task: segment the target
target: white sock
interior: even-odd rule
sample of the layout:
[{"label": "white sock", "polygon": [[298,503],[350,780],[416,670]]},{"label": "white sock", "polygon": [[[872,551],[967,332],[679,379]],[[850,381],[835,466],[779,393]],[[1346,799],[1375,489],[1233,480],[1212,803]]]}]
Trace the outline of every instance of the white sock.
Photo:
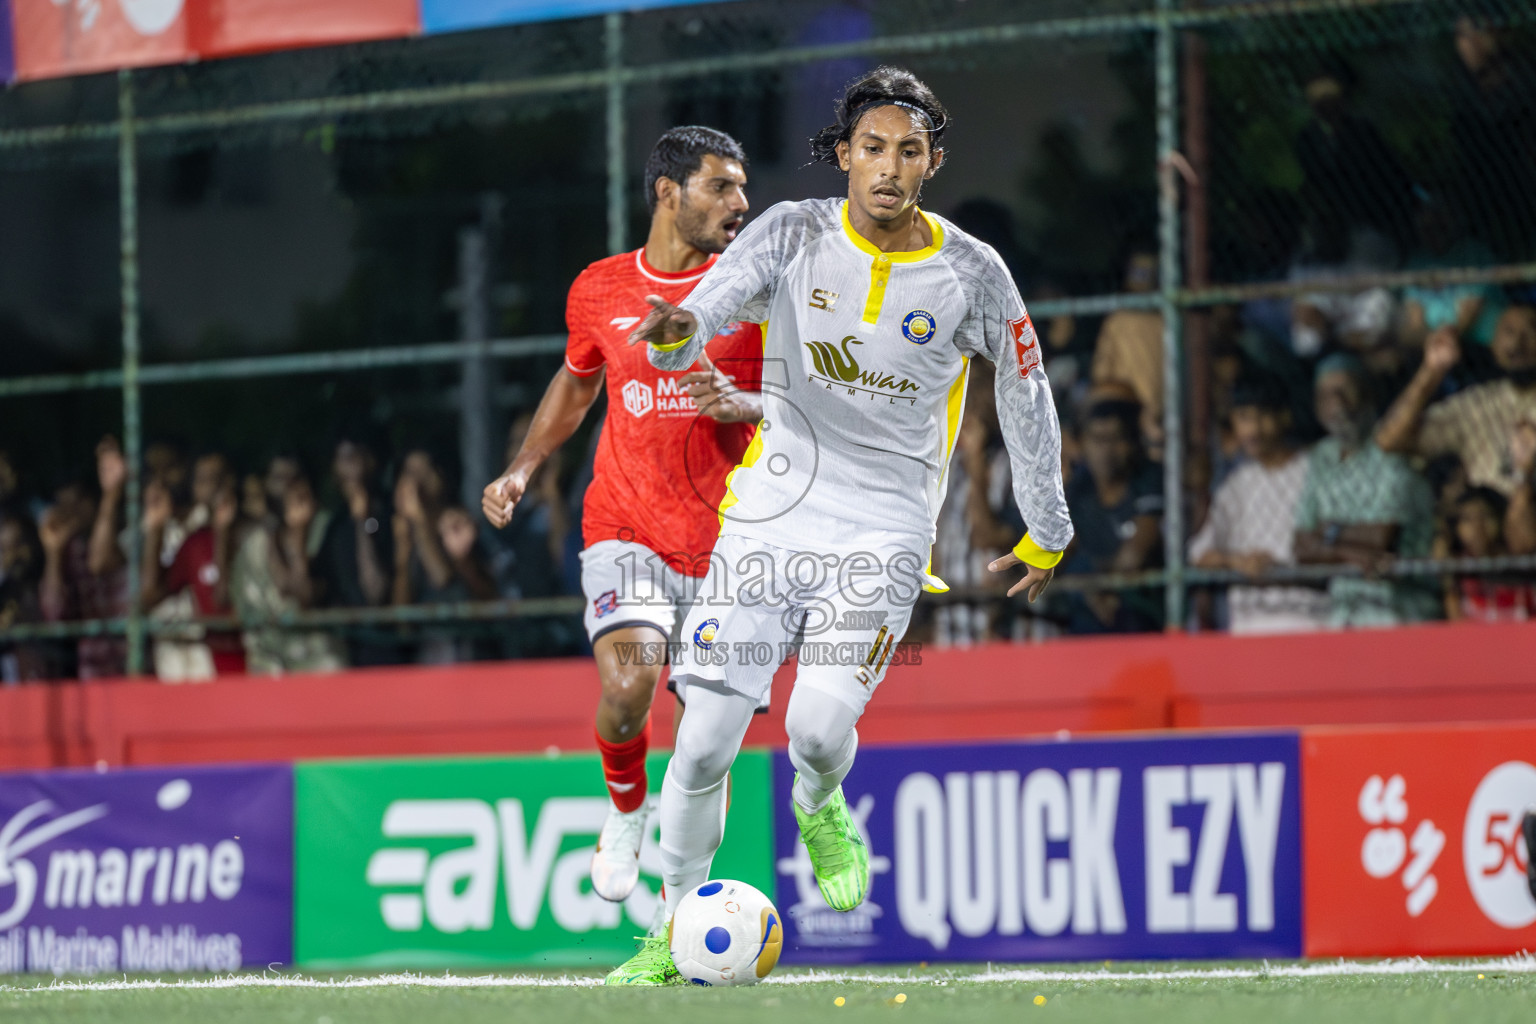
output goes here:
[{"label": "white sock", "polygon": [[856,722],[860,714],[842,701],[809,687],[797,687],[792,694],[786,718],[786,730],[789,735],[789,756],[798,773],[792,795],[799,808],[810,815],[819,811],[836,791],[852,767],[857,747]]},{"label": "white sock", "polygon": [[852,767],[857,747],[857,730],[850,730],[844,748],[847,752],[828,768],[820,769],[800,752],[792,741],[789,747],[789,756],[797,771],[797,775],[792,792],[793,799],[806,814],[813,814],[821,809],[836,791]]},{"label": "white sock", "polygon": [[726,778],[750,722],[757,702],[739,694],[725,693],[690,685],[688,709],[679,726],[675,749],[662,783],[660,805],[660,854],[666,894],[666,913],[670,916],[687,893],[708,879],[712,859],[723,837],[726,799]]},{"label": "white sock", "polygon": [[723,780],[704,790],[686,791],[675,782],[670,764],[661,789],[661,810],[663,825],[660,840],[661,867],[666,896],[666,913],[669,920],[684,895],[707,880],[713,857],[723,838],[725,787]]}]

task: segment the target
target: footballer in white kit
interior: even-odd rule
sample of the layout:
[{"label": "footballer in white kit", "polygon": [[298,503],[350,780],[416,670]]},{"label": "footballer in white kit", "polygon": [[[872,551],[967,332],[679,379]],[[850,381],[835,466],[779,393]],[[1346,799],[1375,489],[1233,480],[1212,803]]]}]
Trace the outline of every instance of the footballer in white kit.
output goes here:
[{"label": "footballer in white kit", "polygon": [[[706,880],[721,837],[722,782],[772,674],[798,643],[804,644],[787,714],[795,812],[824,897],[835,910],[853,910],[869,890],[868,856],[840,790],[858,745],[855,724],[884,677],[921,589],[945,589],[928,568],[964,402],[969,359],[980,356],[995,363],[998,416],[1012,464],[1015,495],[1029,529],[1012,553],[992,563],[997,572],[1023,564],[1029,574],[1012,589],[1037,597],[1073,536],[1061,481],[1059,423],[1028,314],[1003,263],[990,247],[917,206],[919,191],[944,159],[940,144],[947,115],[926,85],[901,69],[881,68],[849,86],[838,105],[838,121],[813,139],[813,152],[849,173],[848,197],[778,204],[747,227],[678,309],[660,300],[635,333],[659,369],[689,366],[721,325],[737,320],[765,322],[761,425],[740,466],[729,477],[712,564],[682,630],[683,649],[672,671],[687,687],[689,702],[661,794],[661,852],[669,902]],[[654,975],[618,969],[612,976],[629,983],[660,984]]]}]

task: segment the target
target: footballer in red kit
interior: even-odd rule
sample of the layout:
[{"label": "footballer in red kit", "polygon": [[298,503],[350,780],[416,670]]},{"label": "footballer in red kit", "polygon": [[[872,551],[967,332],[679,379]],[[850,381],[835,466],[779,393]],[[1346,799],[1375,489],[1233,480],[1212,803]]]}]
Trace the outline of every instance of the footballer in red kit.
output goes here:
[{"label": "footballer in red kit", "polygon": [[[755,422],[720,422],[700,413],[699,406],[681,381],[685,374],[657,370],[626,340],[648,295],[685,297],[714,261],[715,256],[688,271],[668,274],[649,265],[643,249],[610,257],[588,266],[572,286],[567,305],[568,344],[564,369],[582,379],[606,372],[608,410],[596,455],[593,480],[584,498],[583,537],[586,549],[610,539],[635,542],[663,557],[672,568],[689,576],[702,576],[719,530],[718,505],[725,492],[725,476],[739,463],[755,431]],[[761,332],[756,323],[728,325],[707,347],[710,362],[746,390],[760,390]]]},{"label": "footballer in red kit", "polygon": [[660,371],[627,338],[651,307],[647,299],[682,302],[734,237],[747,214],[745,156],[736,140],[713,129],[691,126],[671,129],[658,140],[646,165],[646,190],[652,216],[647,243],[641,248],[592,263],[573,283],[567,303],[568,346],[564,365],[549,384],[522,446],[503,475],[485,487],[481,507],[492,526],[505,527],[535,470],[575,433],[605,385],[609,401],[583,514],[582,587],[586,601],[585,620],[602,686],[596,719],[596,738],[612,803],[591,863],[593,890],[610,901],[625,901],[638,884],[640,847],[651,811],[644,759],[649,749],[650,709],[666,658],[635,656],[638,644],[659,651],[676,636],[707,567],[718,532],[727,475],[741,462],[761,418],[761,333],[757,324],[730,324],[711,340],[697,363],[683,372]]}]

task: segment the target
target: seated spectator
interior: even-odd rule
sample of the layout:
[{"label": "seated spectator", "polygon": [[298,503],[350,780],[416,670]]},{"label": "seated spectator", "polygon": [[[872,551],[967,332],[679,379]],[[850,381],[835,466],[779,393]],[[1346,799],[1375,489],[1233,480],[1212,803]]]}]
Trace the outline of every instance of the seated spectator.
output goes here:
[{"label": "seated spectator", "polygon": [[1390,581],[1372,577],[1397,557],[1426,557],[1433,539],[1433,498],[1426,483],[1413,472],[1402,457],[1384,452],[1370,438],[1374,420],[1364,367],[1354,356],[1339,354],[1323,359],[1316,373],[1315,396],[1317,418],[1329,435],[1314,448],[1296,516],[1295,556],[1301,563],[1354,565],[1365,571],[1368,577],[1336,576],[1329,581],[1329,625],[1334,628],[1391,626],[1435,617],[1437,609],[1433,595],[1414,581]]},{"label": "seated spectator", "polygon": [[[1090,381],[1096,386],[1118,381],[1129,386],[1140,409],[1139,431],[1153,458],[1159,460],[1163,441],[1163,323],[1161,313],[1151,310],[1127,309],[1113,312],[1105,317],[1095,346]],[[1131,256],[1126,269],[1125,290],[1137,294],[1151,293],[1158,287],[1158,261],[1154,253],[1140,252]]]},{"label": "seated spectator", "polygon": [[[119,618],[129,614],[127,566],[119,545],[120,513],[127,469],[116,439],[108,436],[97,447],[97,475],[101,490],[100,501],[93,501],[82,489],[72,486],[61,489],[54,505],[44,513],[39,530],[44,556],[44,569],[38,593],[43,619],[50,622]],[[122,636],[80,637],[76,644],[78,677],[84,680],[120,677],[127,672],[127,642]]]},{"label": "seated spectator", "polygon": [[[1446,617],[1453,621],[1495,622],[1527,621],[1533,612],[1533,591],[1530,582],[1511,575],[1462,574],[1447,583],[1445,595]],[[1486,487],[1474,487],[1465,492],[1458,502],[1455,516],[1447,532],[1445,550],[1435,554],[1456,558],[1492,558],[1508,554],[1503,535],[1503,525],[1508,501],[1498,492]]]},{"label": "seated spectator", "polygon": [[[1161,558],[1161,521],[1164,505],[1161,473],[1145,457],[1137,432],[1141,408],[1126,398],[1100,398],[1089,407],[1081,433],[1082,464],[1073,470],[1065,494],[1077,534],[1062,564],[1061,573],[1133,572],[1157,567]],[[1162,591],[1133,590],[1105,590],[1069,596],[1068,629],[1075,633],[1129,632],[1161,629]]]},{"label": "seated spectator", "polygon": [[1500,378],[1463,389],[1451,397],[1431,404],[1445,379],[1462,357],[1460,344],[1450,328],[1437,331],[1426,340],[1422,366],[1382,420],[1375,433],[1376,442],[1385,452],[1415,452],[1427,458],[1451,451],[1460,456],[1472,485],[1492,487],[1508,498],[1520,486],[1510,452],[1511,435],[1521,420],[1536,420],[1536,306],[1510,306],[1498,319],[1492,346],[1493,359],[1500,372]]},{"label": "seated spectator", "polygon": [[1303,177],[1299,196],[1305,222],[1315,234],[1338,229],[1346,236],[1366,230],[1376,235],[1396,251],[1388,253],[1387,263],[1395,263],[1410,234],[1412,181],[1376,124],[1353,109],[1353,92],[1357,79],[1352,69],[1336,59],[1328,58],[1305,79],[1304,94],[1311,115],[1295,139],[1295,156]]},{"label": "seated spectator", "polygon": [[[1449,327],[1458,338],[1484,347],[1491,346],[1498,320],[1506,305],[1499,287],[1489,284],[1412,286],[1403,289],[1399,337],[1400,347],[1419,353],[1429,333]],[[1403,268],[1410,271],[1485,266],[1497,261],[1486,245],[1463,232],[1453,209],[1442,199],[1426,196],[1420,201],[1416,214],[1418,244]]]},{"label": "seated spectator", "polygon": [[[1234,390],[1231,415],[1233,434],[1244,459],[1218,488],[1208,518],[1189,544],[1189,562],[1199,568],[1232,570],[1257,578],[1275,566],[1294,565],[1295,514],[1307,473],[1308,459],[1292,441],[1288,396],[1276,380],[1266,377],[1250,377],[1240,381]],[[1294,585],[1249,586],[1232,586],[1228,593],[1230,629],[1234,634],[1282,633],[1319,629],[1326,623],[1327,597],[1314,588]]]},{"label": "seated spectator", "polygon": [[452,568],[456,585],[468,600],[494,600],[497,596],[495,585],[491,577],[487,560],[481,548],[475,521],[464,507],[455,505],[446,508],[438,515],[437,528],[443,549]]},{"label": "seated spectator", "polygon": [[[511,522],[494,537],[490,559],[501,596],[509,598],[539,598],[572,592],[564,585],[562,569],[572,522],[579,522],[579,506],[585,486],[580,480],[573,488],[577,510],[573,513],[561,491],[560,458],[551,458],[544,461],[529,481]],[[509,430],[505,460],[509,465],[521,447],[533,420],[533,411],[527,411],[515,418]],[[598,434],[594,431],[592,440],[594,447]]]},{"label": "seated spectator", "polygon": [[0,514],[20,513],[18,497],[19,479],[10,453],[0,449]]},{"label": "seated spectator", "polygon": [[[1392,327],[1396,314],[1396,300],[1390,289],[1379,287],[1351,293],[1329,290],[1301,294],[1292,304],[1291,348],[1295,357],[1310,361],[1338,347],[1357,354],[1373,373],[1387,372],[1391,359]],[[1390,242],[1371,228],[1360,228],[1347,233],[1341,224],[1322,225],[1311,249],[1290,271],[1289,279],[1297,283],[1384,272],[1395,268],[1396,258]]]},{"label": "seated spectator", "polygon": [[[271,460],[263,484],[265,510],[241,541],[232,574],[231,599],[241,618],[268,619],[297,613],[314,605],[317,590],[309,564],[319,549],[323,531],[315,529],[318,508],[310,483],[291,458],[279,457]],[[341,639],[330,632],[263,625],[248,627],[243,634],[248,673],[277,676],[294,673],[334,672],[346,666]]]},{"label": "seated spectator", "polygon": [[[463,508],[443,509],[445,487],[442,475],[428,453],[418,450],[407,454],[397,477],[394,510],[394,603],[398,605],[443,603],[495,598],[495,587],[476,549],[474,525]],[[473,644],[450,629],[435,627],[422,630],[416,661],[428,664],[445,664],[474,658]]]},{"label": "seated spectator", "polygon": [[1515,426],[1510,437],[1510,453],[1513,472],[1517,483],[1509,499],[1504,524],[1504,536],[1510,555],[1536,555],[1536,493],[1532,493],[1536,485],[1536,420],[1522,418]]},{"label": "seated spectator", "polygon": [[[344,438],[337,445],[333,462],[333,475],[343,501],[330,515],[319,551],[313,561],[316,606],[347,608],[382,607],[390,602],[394,555],[391,516],[376,491],[377,463],[370,446],[354,438]],[[349,660],[354,666],[389,664],[398,660],[394,629],[365,628],[353,631],[349,645]]]},{"label": "seated spectator", "polygon": [[[233,610],[229,589],[238,508],[233,475],[222,455],[200,457],[195,466],[193,493],[195,504],[186,522],[198,524],[182,541],[169,561],[157,556],[174,509],[170,492],[161,482],[152,480],[146,487],[142,527],[145,539],[141,578],[141,601],[145,607],[154,607],[166,599],[185,596],[193,616],[225,616]],[[192,626],[181,643],[156,643],[156,675],[164,682],[206,681],[217,676],[238,675],[245,672],[245,660],[239,633]]]},{"label": "seated spectator", "polygon": [[[31,522],[15,511],[7,512],[0,503],[0,630],[41,621],[38,586],[44,559],[37,533]],[[8,644],[0,641],[0,685],[53,678],[56,671],[46,645],[35,643]]]}]

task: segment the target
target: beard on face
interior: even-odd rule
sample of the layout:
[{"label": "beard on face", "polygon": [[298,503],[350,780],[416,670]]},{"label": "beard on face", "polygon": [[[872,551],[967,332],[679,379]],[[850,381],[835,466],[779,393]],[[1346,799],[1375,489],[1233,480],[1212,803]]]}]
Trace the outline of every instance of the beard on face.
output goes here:
[{"label": "beard on face", "polygon": [[708,211],[692,206],[685,197],[680,201],[675,223],[678,233],[690,246],[702,252],[714,254],[722,253],[728,244],[724,231],[717,225],[710,225]]}]

